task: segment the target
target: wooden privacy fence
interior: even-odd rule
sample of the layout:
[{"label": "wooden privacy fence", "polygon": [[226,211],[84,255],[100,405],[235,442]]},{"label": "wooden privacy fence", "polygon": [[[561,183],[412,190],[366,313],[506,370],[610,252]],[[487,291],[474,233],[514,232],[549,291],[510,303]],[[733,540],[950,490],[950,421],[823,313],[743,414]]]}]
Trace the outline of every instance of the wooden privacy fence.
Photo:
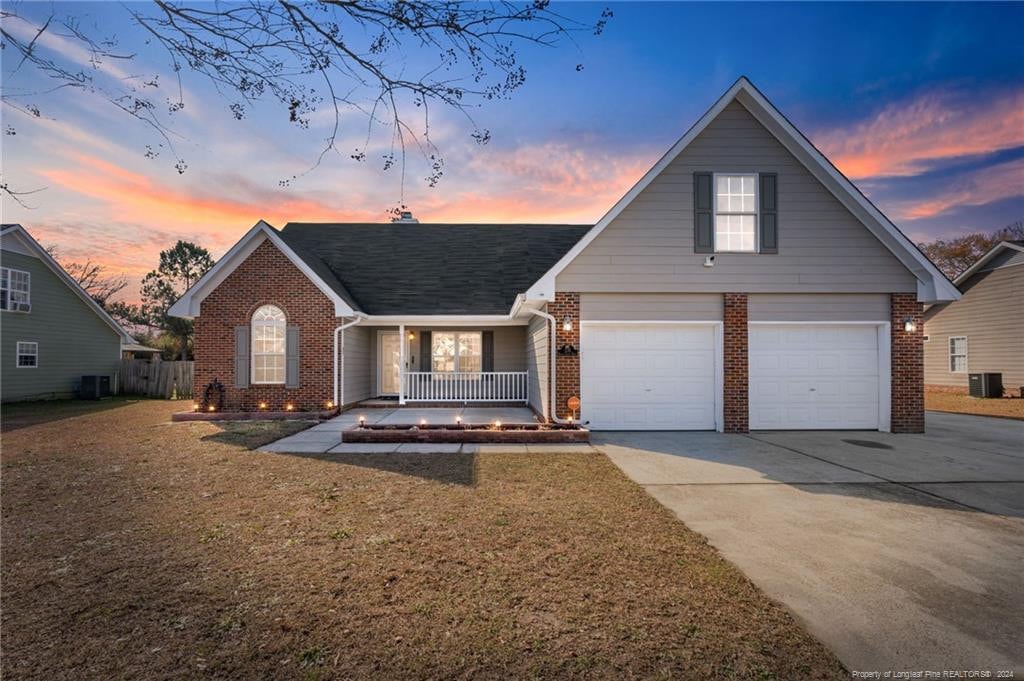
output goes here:
[{"label": "wooden privacy fence", "polygon": [[174,395],[184,399],[191,398],[193,393],[193,361],[169,361],[133,359],[126,359],[121,362],[118,379],[119,390],[123,394],[130,394],[169,399]]}]

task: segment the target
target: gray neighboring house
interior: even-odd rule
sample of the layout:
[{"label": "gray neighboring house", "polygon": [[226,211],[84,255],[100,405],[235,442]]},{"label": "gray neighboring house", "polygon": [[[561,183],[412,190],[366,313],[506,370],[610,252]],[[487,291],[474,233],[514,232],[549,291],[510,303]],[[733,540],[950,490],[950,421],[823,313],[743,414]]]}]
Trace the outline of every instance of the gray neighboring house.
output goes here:
[{"label": "gray neighboring house", "polygon": [[0,402],[71,397],[75,395],[83,375],[110,375],[113,389],[122,350],[122,343],[134,343],[134,339],[94,301],[22,226],[14,224],[0,227],[0,362]]},{"label": "gray neighboring house", "polygon": [[925,311],[925,383],[928,388],[967,390],[969,373],[1002,373],[1003,389],[1018,396],[1024,383],[1024,241],[1004,241],[998,244],[954,281],[962,293],[961,300],[932,306]]}]

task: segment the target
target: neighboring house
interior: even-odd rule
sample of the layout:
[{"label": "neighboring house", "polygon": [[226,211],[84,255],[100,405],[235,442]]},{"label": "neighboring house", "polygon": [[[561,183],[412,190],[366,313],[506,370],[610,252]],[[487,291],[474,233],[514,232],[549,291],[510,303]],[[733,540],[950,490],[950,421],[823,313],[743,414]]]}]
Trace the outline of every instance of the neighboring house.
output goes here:
[{"label": "neighboring house", "polygon": [[82,375],[109,376],[113,387],[121,355],[122,344],[135,342],[20,225],[3,225],[0,229],[0,330],[0,400],[7,401],[69,397],[76,395]]},{"label": "neighboring house", "polygon": [[956,278],[955,283],[963,294],[959,301],[930,306],[925,313],[925,383],[930,388],[968,392],[968,373],[1001,373],[1004,390],[1019,396],[1024,382],[1024,260],[1024,241],[1003,241],[994,247],[970,268]]},{"label": "neighboring house", "polygon": [[121,350],[123,359],[137,359],[148,360],[159,359],[161,353],[161,349],[145,346],[136,342],[131,343],[126,343],[122,345]]},{"label": "neighboring house", "polygon": [[196,391],[216,378],[225,384],[228,407],[315,408],[390,394],[402,403],[525,401],[540,414],[568,418],[567,398],[581,397],[581,417],[595,429],[698,429],[743,432],[749,429],[848,428],[914,432],[923,430],[922,305],[958,299],[953,284],[786,120],[747,79],[741,78],[596,225],[435,225],[408,219],[392,224],[289,224],[279,231],[261,220],[170,311],[195,321]]}]

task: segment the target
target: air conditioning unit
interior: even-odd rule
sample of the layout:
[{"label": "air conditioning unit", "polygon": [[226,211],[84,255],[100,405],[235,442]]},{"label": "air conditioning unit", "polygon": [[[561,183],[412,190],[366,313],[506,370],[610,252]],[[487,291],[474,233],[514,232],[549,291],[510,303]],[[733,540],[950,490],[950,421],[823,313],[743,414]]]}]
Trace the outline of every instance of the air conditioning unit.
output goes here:
[{"label": "air conditioning unit", "polygon": [[111,396],[110,385],[110,375],[83,375],[81,379],[80,391],[79,391],[81,399],[90,399],[97,400]]},{"label": "air conditioning unit", "polygon": [[987,398],[1001,398],[1003,394],[1002,373],[971,373],[969,376],[969,392],[972,397]]}]

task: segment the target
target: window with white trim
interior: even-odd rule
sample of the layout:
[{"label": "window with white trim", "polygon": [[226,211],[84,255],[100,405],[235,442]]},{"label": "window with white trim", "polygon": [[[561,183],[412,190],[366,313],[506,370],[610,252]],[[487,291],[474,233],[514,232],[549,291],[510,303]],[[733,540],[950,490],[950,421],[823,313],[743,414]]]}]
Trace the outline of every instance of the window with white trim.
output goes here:
[{"label": "window with white trim", "polygon": [[967,337],[949,337],[949,371],[953,373],[966,373],[968,369],[968,360]]},{"label": "window with white trim", "polygon": [[284,384],[286,379],[286,317],[281,309],[273,305],[263,305],[254,312],[251,323],[252,365],[252,384]]},{"label": "window with white trim", "polygon": [[714,238],[715,250],[719,252],[757,252],[757,221],[758,199],[757,192],[758,176],[754,174],[715,174],[714,226],[715,232]]},{"label": "window with white trim", "polygon": [[445,373],[458,372],[480,372],[482,368],[482,332],[438,332],[434,331],[431,338],[432,352],[431,363],[432,371]]},{"label": "window with white trim", "polygon": [[29,272],[4,267],[0,269],[0,310],[29,312],[31,308],[30,292],[31,288],[31,276]]},{"label": "window with white trim", "polygon": [[16,345],[16,368],[36,368],[38,365],[38,342],[30,342],[18,341]]}]

